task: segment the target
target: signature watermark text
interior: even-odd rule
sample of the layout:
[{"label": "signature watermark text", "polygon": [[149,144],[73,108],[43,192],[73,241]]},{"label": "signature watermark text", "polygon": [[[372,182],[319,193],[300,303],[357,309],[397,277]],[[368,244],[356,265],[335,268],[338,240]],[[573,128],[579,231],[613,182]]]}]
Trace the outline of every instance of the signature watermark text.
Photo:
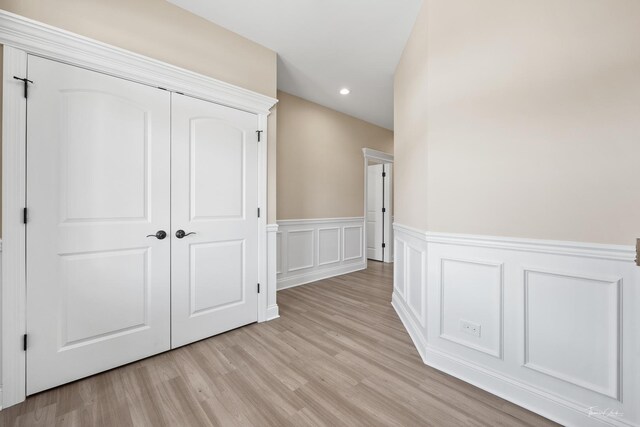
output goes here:
[{"label": "signature watermark text", "polygon": [[604,417],[623,417],[624,413],[618,410],[610,408],[606,408],[602,409],[596,406],[593,406],[586,409],[589,417],[599,416]]}]

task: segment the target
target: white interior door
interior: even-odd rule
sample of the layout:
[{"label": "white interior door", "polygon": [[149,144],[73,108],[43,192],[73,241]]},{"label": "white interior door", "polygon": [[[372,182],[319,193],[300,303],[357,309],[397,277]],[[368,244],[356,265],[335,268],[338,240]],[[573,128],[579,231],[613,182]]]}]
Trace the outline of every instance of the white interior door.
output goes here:
[{"label": "white interior door", "polygon": [[[181,95],[174,95],[172,101],[172,347],[176,347],[257,321],[258,238],[257,123],[257,115]],[[186,234],[183,238],[176,237],[181,230]]]},{"label": "white interior door", "polygon": [[367,258],[379,261],[383,261],[383,193],[383,164],[368,165],[367,200]]},{"label": "white interior door", "polygon": [[393,262],[394,256],[393,220],[393,163],[387,163],[382,166],[385,173],[384,182],[384,205],[385,211],[383,215],[383,220],[384,224],[383,229],[383,243],[385,243],[384,250],[384,262],[388,263]]},{"label": "white interior door", "polygon": [[28,56],[29,79],[33,80],[28,99],[27,188],[28,223],[26,228],[27,250],[27,328],[29,340],[27,355],[27,395],[169,349],[170,339],[170,240],[147,236],[170,228],[170,94],[165,91],[37,57]]}]

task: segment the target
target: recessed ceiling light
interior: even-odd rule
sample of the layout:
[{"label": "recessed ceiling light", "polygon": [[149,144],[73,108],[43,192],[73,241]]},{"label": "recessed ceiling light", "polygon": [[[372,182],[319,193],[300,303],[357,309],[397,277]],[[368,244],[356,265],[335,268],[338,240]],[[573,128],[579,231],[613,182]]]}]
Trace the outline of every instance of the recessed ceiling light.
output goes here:
[{"label": "recessed ceiling light", "polygon": [[343,88],[338,92],[342,95],[348,95],[350,92],[351,91],[347,88]]}]

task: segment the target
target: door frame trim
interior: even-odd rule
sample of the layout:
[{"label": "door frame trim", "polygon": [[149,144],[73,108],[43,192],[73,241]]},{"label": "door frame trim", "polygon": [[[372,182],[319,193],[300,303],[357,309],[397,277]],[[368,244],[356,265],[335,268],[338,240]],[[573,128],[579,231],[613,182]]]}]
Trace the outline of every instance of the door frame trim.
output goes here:
[{"label": "door frame trim", "polygon": [[[394,208],[391,202],[392,198],[393,184],[393,170],[384,183],[384,198],[383,202],[386,209],[386,215],[383,216],[383,225],[384,229],[383,242],[388,250],[383,251],[383,262],[388,263],[393,262],[393,226],[392,228]],[[366,222],[368,206],[368,166],[371,164],[394,164],[394,155],[369,148],[362,148],[364,160],[364,205],[363,210],[366,228]],[[367,233],[364,229],[363,248],[366,262],[369,262],[366,256],[367,244]]]},{"label": "door frame trim", "polygon": [[[13,79],[13,76],[27,76],[27,55],[31,54],[151,86],[158,87],[256,114],[263,138],[258,146],[258,204],[267,213],[267,118],[278,99],[273,98],[141,55],[4,11],[0,11],[0,44],[4,45],[3,52],[2,216],[3,245],[1,294],[2,298],[1,339],[2,366],[0,371],[1,389],[0,409],[22,402],[26,397],[26,355],[22,348],[22,337],[26,332],[26,252],[25,229],[22,219],[22,211],[25,206],[26,182],[26,102],[23,96],[23,83]],[[267,237],[266,214],[258,218],[258,279],[267,289]],[[258,322],[267,321],[267,292],[258,294]]]},{"label": "door frame trim", "polygon": [[2,331],[0,337],[2,345],[2,368],[0,372],[2,383],[2,407],[5,408],[24,399],[26,392],[26,354],[23,350],[22,336],[26,333],[26,238],[22,210],[25,205],[26,181],[26,101],[23,95],[23,87],[21,82],[14,83],[9,81],[14,75],[21,76],[26,75],[27,63],[27,53],[5,45],[3,51],[3,104],[2,149],[2,224],[3,240],[1,296],[2,300]]}]

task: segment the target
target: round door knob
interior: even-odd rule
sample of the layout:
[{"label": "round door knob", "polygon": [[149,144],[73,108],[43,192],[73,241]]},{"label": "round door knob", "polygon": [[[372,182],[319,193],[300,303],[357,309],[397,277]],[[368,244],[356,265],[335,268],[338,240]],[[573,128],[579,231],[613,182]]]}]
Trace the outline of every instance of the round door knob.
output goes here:
[{"label": "round door knob", "polygon": [[175,234],[178,239],[181,239],[187,236],[194,234],[196,234],[195,232],[191,232],[187,233],[183,230],[179,229],[181,230],[177,230]]},{"label": "round door knob", "polygon": [[160,230],[154,234],[148,235],[145,237],[155,237],[160,240],[166,238],[167,234],[164,230]]}]

